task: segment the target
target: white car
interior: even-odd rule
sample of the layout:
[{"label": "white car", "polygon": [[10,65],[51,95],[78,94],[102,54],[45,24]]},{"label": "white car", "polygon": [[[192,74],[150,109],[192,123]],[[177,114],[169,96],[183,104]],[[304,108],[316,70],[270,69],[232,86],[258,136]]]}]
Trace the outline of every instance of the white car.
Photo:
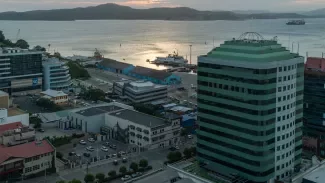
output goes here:
[{"label": "white car", "polygon": [[112,157],[117,157],[117,154],[112,154]]},{"label": "white car", "polygon": [[83,145],[86,145],[86,141],[82,140],[80,140],[79,143]]},{"label": "white car", "polygon": [[91,146],[89,146],[85,149],[89,151],[94,151],[95,149]]},{"label": "white car", "polygon": [[194,137],[192,135],[188,135],[188,139],[192,139]]},{"label": "white car", "polygon": [[122,156],[125,156],[127,154],[123,151],[121,151],[118,153]]},{"label": "white car", "polygon": [[88,141],[91,142],[95,142],[95,139],[93,138],[88,138]]},{"label": "white car", "polygon": [[102,146],[101,149],[102,151],[107,152],[108,152],[108,148],[104,146]]},{"label": "white car", "polygon": [[120,179],[123,181],[125,181],[131,179],[132,177],[128,175],[126,175]]},{"label": "white car", "polygon": [[175,146],[176,151],[177,150],[180,150],[179,146]]}]

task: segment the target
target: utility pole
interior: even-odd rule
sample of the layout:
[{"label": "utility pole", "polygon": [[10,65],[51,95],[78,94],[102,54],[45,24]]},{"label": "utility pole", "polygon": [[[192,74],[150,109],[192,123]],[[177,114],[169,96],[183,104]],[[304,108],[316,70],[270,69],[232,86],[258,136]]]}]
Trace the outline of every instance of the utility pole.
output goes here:
[{"label": "utility pole", "polygon": [[192,45],[188,45],[190,46],[190,64],[192,64]]},{"label": "utility pole", "polygon": [[215,37],[213,37],[213,50],[215,47]]},{"label": "utility pole", "polygon": [[293,54],[294,43],[296,42],[292,42],[292,47],[291,51]]}]

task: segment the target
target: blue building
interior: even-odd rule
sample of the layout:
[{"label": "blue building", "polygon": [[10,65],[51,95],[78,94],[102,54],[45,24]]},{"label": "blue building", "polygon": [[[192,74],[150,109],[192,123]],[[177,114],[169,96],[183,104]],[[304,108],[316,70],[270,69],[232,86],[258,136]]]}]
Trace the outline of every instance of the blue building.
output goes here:
[{"label": "blue building", "polygon": [[135,67],[131,64],[126,63],[115,61],[117,60],[108,59],[104,58],[101,62],[97,64],[97,67],[106,71],[109,71],[115,73],[128,75],[127,74]]},{"label": "blue building", "polygon": [[138,66],[136,66],[136,67],[130,70],[129,71],[127,75],[143,80],[150,81],[157,84],[168,85],[177,84],[181,83],[181,79],[180,77],[173,74],[165,71],[157,70],[149,68]]}]

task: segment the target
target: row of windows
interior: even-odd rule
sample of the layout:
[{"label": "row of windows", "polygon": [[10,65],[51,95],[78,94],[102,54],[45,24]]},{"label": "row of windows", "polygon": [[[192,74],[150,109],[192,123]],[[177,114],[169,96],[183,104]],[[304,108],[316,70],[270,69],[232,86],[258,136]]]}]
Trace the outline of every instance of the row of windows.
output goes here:
[{"label": "row of windows", "polygon": [[272,138],[266,141],[256,141],[248,139],[246,139],[237,135],[232,134],[228,134],[217,130],[209,129],[201,126],[199,127],[200,131],[204,132],[218,136],[226,138],[237,141],[243,143],[256,146],[260,146],[260,147],[272,144],[274,143],[274,138]]},{"label": "row of windows", "polygon": [[222,70],[231,70],[239,72],[250,72],[254,74],[260,74],[264,75],[267,74],[276,73],[277,71],[277,69],[276,68],[268,69],[255,69],[245,68],[229,66],[222,65],[199,62],[198,65],[199,67],[203,67],[215,69]]},{"label": "row of windows", "polygon": [[[284,125],[282,126],[282,130],[285,130],[286,128],[289,129],[287,128],[292,127],[294,122],[289,123],[291,124]],[[277,128],[277,132],[280,132],[281,130],[281,126],[278,126]]]},{"label": "row of windows", "polygon": [[48,156],[53,155],[53,151],[52,153],[47,153],[40,155],[28,158],[25,159],[25,163],[37,160],[43,157],[44,157]]},{"label": "row of windows", "polygon": [[294,93],[292,93],[288,95],[280,97],[278,97],[278,102],[284,101],[294,98],[296,95],[295,91]]},{"label": "row of windows", "polygon": [[[284,144],[281,146],[277,146],[277,151],[280,151],[281,149],[284,150],[288,148],[292,145],[294,144],[294,140],[293,140],[289,142],[285,144]],[[290,154],[291,156],[291,151]]]},{"label": "row of windows", "polygon": [[284,86],[282,87],[278,87],[278,92],[283,92],[281,91],[285,92],[283,91],[289,90],[295,88],[295,84],[291,84],[291,85]]},{"label": "row of windows", "polygon": [[276,83],[277,79],[276,78],[268,79],[259,80],[257,79],[251,79],[239,77],[235,77],[227,75],[217,74],[205,72],[199,71],[198,74],[198,76],[208,77],[211,78],[220,79],[228,81],[233,81],[241,83],[254,84],[264,85],[265,84],[271,84]]},{"label": "row of windows", "polygon": [[289,76],[278,77],[278,82],[287,81],[288,79],[288,81],[292,80],[296,78],[296,75],[287,75]]},{"label": "row of windows", "polygon": [[283,107],[278,107],[277,110],[277,112],[279,112],[291,109],[291,108],[295,107],[295,102],[292,103],[287,105],[281,106]]},{"label": "row of windows", "polygon": [[199,106],[198,108],[198,112],[201,113],[203,113],[215,116],[216,117],[218,117],[232,120],[237,121],[237,122],[247,124],[259,126],[263,126],[270,125],[275,123],[275,118],[270,119],[266,121],[260,121],[252,120],[236,116],[230,115],[231,114],[222,113],[207,109],[205,109]]},{"label": "row of windows", "polygon": [[237,131],[242,133],[249,134],[257,136],[263,136],[268,135],[274,132],[274,129],[271,129],[267,131],[255,131],[250,129],[242,128],[229,124],[224,123],[216,121],[217,120],[212,120],[202,117],[198,117],[198,121],[203,122],[214,125],[225,128]]},{"label": "row of windows", "polygon": [[281,136],[277,136],[277,141],[279,141],[284,140],[294,135],[294,131],[290,131],[292,132],[282,135],[282,139],[281,140]]},{"label": "row of windows", "polygon": [[267,116],[268,115],[273,114],[277,111],[273,108],[269,110],[262,111],[260,110],[256,110],[245,108],[238,107],[231,105],[224,104],[210,101],[208,100],[198,99],[198,103],[212,106],[217,107],[234,111],[245,113],[253,115]]},{"label": "row of windows", "polygon": [[[283,115],[282,118],[283,122],[285,120],[287,120],[295,116],[295,112],[293,112],[286,115]],[[281,116],[278,116],[277,118],[277,122],[281,122]]]},{"label": "row of windows", "polygon": [[248,104],[257,105],[265,105],[274,104],[276,102],[276,98],[274,98],[267,100],[249,100],[237,98],[233,97],[235,96],[230,96],[224,95],[214,92],[207,91],[201,90],[199,88],[198,92],[199,94],[207,96],[213,96],[215,98],[219,98],[228,100],[235,101]]},{"label": "row of windows", "polygon": [[271,94],[276,92],[276,89],[274,88],[267,90],[259,90],[251,89],[240,87],[229,85],[224,84],[220,84],[203,81],[198,81],[198,85],[201,86],[211,87],[214,88],[218,88],[218,89],[230,91],[243,93],[255,95],[264,95]]},{"label": "row of windows", "polygon": [[[243,162],[250,165],[256,166],[260,166],[261,164],[261,162],[251,160],[247,159],[246,159],[242,157],[237,156],[230,153],[225,152],[211,147],[206,146],[202,144],[198,143],[197,146],[197,147],[207,151],[215,153],[222,156],[226,157]],[[265,164],[271,163],[273,162],[270,162],[274,160],[270,159],[272,160],[268,162],[262,162],[262,164],[267,163]]]},{"label": "row of windows", "polygon": [[230,162],[228,162],[214,158],[210,156],[203,154],[199,152],[198,153],[198,157],[214,162],[230,168],[238,170],[238,171],[246,173],[252,175],[252,176],[263,177],[267,176],[273,173],[274,172],[274,168],[272,168],[268,170],[263,172],[259,172],[253,171],[249,169],[244,168],[237,165],[235,165]]},{"label": "row of windows", "polygon": [[299,65],[294,65],[288,66],[278,67],[278,71],[280,72],[285,71],[289,70],[288,71],[298,68],[296,67],[300,65],[298,64]]},{"label": "row of windows", "polygon": [[273,154],[274,150],[275,149],[271,149],[268,151],[257,151],[253,149],[249,149],[237,146],[233,144],[230,144],[222,141],[216,140],[218,139],[207,137],[199,134],[197,135],[198,139],[211,143],[225,147],[231,149],[236,150],[236,151],[248,154],[255,156],[262,156],[260,157],[266,156],[270,154]]}]

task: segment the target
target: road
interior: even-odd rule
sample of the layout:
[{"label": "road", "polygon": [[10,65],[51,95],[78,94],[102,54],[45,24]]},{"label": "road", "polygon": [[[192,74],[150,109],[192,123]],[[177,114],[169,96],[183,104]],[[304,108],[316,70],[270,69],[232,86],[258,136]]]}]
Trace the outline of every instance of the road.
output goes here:
[{"label": "road", "polygon": [[[164,162],[168,159],[165,158],[170,151],[167,149],[155,149],[148,151],[139,153],[133,153],[127,156],[128,162],[126,163],[122,163],[120,158],[112,158],[91,164],[88,167],[88,173],[94,174],[99,173],[103,173],[107,176],[108,171],[114,170],[118,173],[120,166],[124,166],[128,169],[131,162],[138,162],[142,159],[147,159],[149,164],[154,169],[158,169],[162,167]],[[70,181],[75,178],[76,179],[83,180],[85,175],[87,174],[87,168],[85,165],[81,167],[77,167],[73,169],[69,169],[61,171],[57,174],[46,176],[34,178],[32,179],[24,180],[23,183],[55,183],[60,180]],[[195,137],[194,139],[186,139],[182,141],[186,142],[182,145],[180,145],[180,153],[187,147],[192,147],[195,141]],[[119,160],[119,164],[115,166],[112,162],[115,160]],[[122,180],[117,179],[112,182],[117,183],[122,183]]]}]

